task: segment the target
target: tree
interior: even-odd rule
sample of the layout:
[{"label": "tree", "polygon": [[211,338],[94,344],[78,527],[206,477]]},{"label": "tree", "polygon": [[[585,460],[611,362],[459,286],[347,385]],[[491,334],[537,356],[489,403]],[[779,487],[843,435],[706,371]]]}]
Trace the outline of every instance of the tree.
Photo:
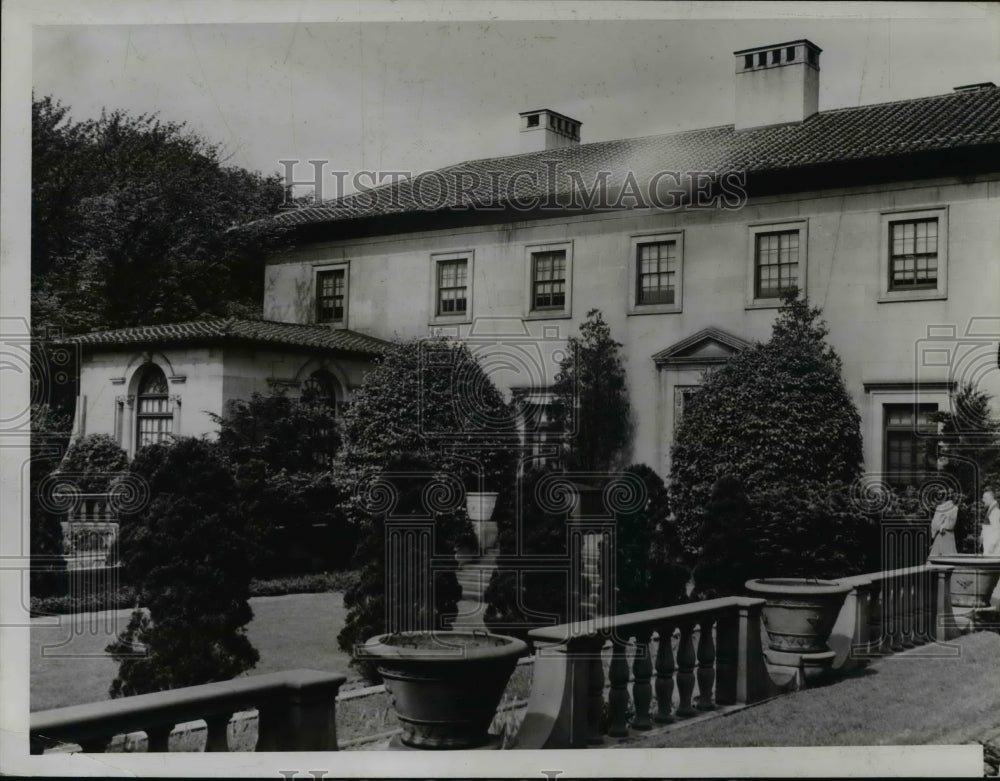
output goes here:
[{"label": "tree", "polygon": [[192,319],[206,314],[225,315],[261,311],[264,254],[278,245],[278,231],[261,219],[277,212],[284,199],[284,188],[277,174],[269,177],[226,165],[221,148],[187,130],[184,125],[148,115],[134,116],[122,111],[104,112],[97,120],[72,121],[67,107],[48,96],[32,100],[32,315],[35,326],[58,326],[66,332]]},{"label": "tree", "polygon": [[851,484],[862,474],[861,419],[843,382],[840,359],[825,341],[827,330],[818,310],[792,292],[784,298],[768,342],[751,346],[716,371],[706,374],[702,387],[687,400],[672,453],[671,497],[683,543],[693,558],[698,545],[695,537],[705,522],[714,482],[725,475],[737,479],[744,486],[756,521],[748,530],[757,553],[753,561],[759,577],[779,574],[812,576],[841,575],[863,566],[864,556],[860,548],[862,517],[848,500]]},{"label": "tree", "polygon": [[566,464],[569,469],[590,472],[610,472],[629,443],[631,432],[630,412],[625,371],[619,352],[622,345],[611,338],[610,329],[599,310],[593,309],[587,313],[587,318],[580,326],[580,337],[569,336],[566,356],[562,361],[552,390],[556,399],[555,416],[564,431],[573,432],[567,444]]},{"label": "tree", "polygon": [[732,476],[723,476],[714,483],[704,519],[695,540],[698,546],[696,554],[697,560],[693,571],[694,593],[697,598],[706,599],[743,594],[745,582],[757,574],[754,570],[754,539],[747,531],[753,524],[753,510],[741,482]]},{"label": "tree", "polygon": [[349,565],[356,538],[356,528],[348,523],[341,509],[341,494],[330,467],[341,443],[335,409],[319,400],[293,400],[280,390],[270,396],[254,393],[249,400],[230,400],[223,415],[211,416],[219,426],[218,447],[221,456],[236,482],[240,505],[253,545],[253,574],[260,576],[298,572],[318,567],[337,568]]},{"label": "tree", "polygon": [[[349,615],[337,642],[348,652],[368,637],[392,630],[386,623],[387,607],[393,615],[413,613],[407,605],[385,605],[403,585],[386,567],[385,528],[388,510],[373,510],[368,502],[370,485],[381,478],[389,481],[400,498],[391,514],[406,516],[423,511],[433,519],[436,551],[445,558],[445,566],[436,572],[433,602],[420,617],[425,627],[445,626],[461,593],[452,567],[447,565],[457,546],[468,541],[473,533],[464,507],[439,507],[432,511],[402,474],[415,473],[415,480],[427,482],[431,474],[455,487],[454,504],[460,506],[461,490],[497,490],[503,503],[514,487],[514,455],[510,446],[517,439],[513,413],[504,398],[464,344],[441,338],[401,341],[388,346],[353,397],[344,419],[344,446],[333,468],[341,487],[347,516],[360,531],[355,561],[363,567],[360,582],[344,596]],[[375,675],[369,665],[355,662],[369,676]]]},{"label": "tree", "polygon": [[172,443],[158,443],[141,449],[130,467],[133,474],[145,480],[150,490],[150,504],[123,519],[120,539],[127,578],[136,586],[138,603],[125,630],[105,649],[120,666],[110,689],[113,698],[231,679],[254,666],[259,657],[244,632],[253,615],[248,603],[250,578],[246,534],[236,501],[236,486],[211,442],[185,437]]},{"label": "tree", "polygon": [[978,527],[976,521],[983,509],[980,499],[984,486],[996,486],[1000,480],[1000,421],[991,416],[991,395],[967,382],[962,384],[952,398],[951,412],[940,411],[932,415],[932,420],[940,425],[940,434],[937,442],[938,452],[941,457],[940,465],[946,482],[960,494],[957,501],[959,512],[954,534],[960,551],[973,553],[978,550]]}]

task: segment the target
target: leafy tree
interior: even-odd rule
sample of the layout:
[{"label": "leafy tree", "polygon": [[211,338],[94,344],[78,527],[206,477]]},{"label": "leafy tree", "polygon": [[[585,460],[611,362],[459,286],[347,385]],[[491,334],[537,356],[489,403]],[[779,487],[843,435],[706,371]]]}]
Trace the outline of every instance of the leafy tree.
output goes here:
[{"label": "leafy tree", "polygon": [[356,528],[347,522],[342,511],[340,490],[329,467],[341,443],[335,410],[321,401],[291,399],[281,390],[269,396],[254,392],[250,400],[230,400],[223,416],[212,415],[219,427],[218,445],[220,454],[236,481],[241,511],[247,522],[254,552],[252,570],[257,577],[311,569],[317,566],[333,568],[346,566],[350,561],[356,539]]},{"label": "leafy tree", "polygon": [[208,314],[221,315],[261,311],[264,254],[279,241],[275,229],[258,220],[279,210],[285,193],[278,175],[266,177],[227,165],[220,147],[188,131],[184,125],[148,115],[134,116],[122,111],[104,112],[98,120],[73,121],[68,107],[48,96],[32,100],[32,314],[35,325],[59,326],[68,334],[92,329],[185,320]]},{"label": "leafy tree", "polygon": [[65,564],[62,560],[62,532],[59,513],[50,496],[46,496],[45,478],[55,471],[65,453],[70,436],[70,418],[55,412],[48,404],[33,404],[30,411],[31,441],[31,457],[29,481],[30,551],[32,556],[31,581],[32,596],[45,596],[57,593],[62,583],[61,572],[65,570]]},{"label": "leafy tree", "polygon": [[580,326],[580,337],[569,336],[566,355],[561,364],[552,389],[556,399],[555,416],[565,432],[574,432],[568,442],[567,467],[572,470],[595,472],[609,472],[616,464],[618,459],[629,443],[631,432],[630,409],[626,384],[626,374],[619,352],[622,345],[611,338],[610,329],[599,310],[593,309],[587,313],[587,318]]},{"label": "leafy tree", "polygon": [[955,530],[955,539],[962,552],[976,552],[978,544],[978,527],[976,522],[983,509],[980,499],[984,485],[997,485],[1000,480],[1000,420],[993,418],[991,410],[991,395],[970,383],[963,383],[953,396],[950,412],[941,411],[933,414],[931,418],[941,426],[937,445],[943,473],[960,493],[958,502],[959,512]]},{"label": "leafy tree", "polygon": [[695,540],[698,545],[697,560],[693,573],[695,596],[701,600],[743,594],[745,581],[756,575],[753,562],[755,541],[747,530],[753,523],[753,510],[740,481],[732,476],[723,476],[714,483],[704,520]]},{"label": "leafy tree", "polygon": [[848,501],[851,483],[860,476],[862,465],[860,417],[843,382],[840,359],[825,341],[827,329],[819,319],[820,310],[797,298],[794,291],[783,300],[769,342],[753,345],[704,378],[701,388],[690,397],[678,428],[672,459],[671,498],[682,540],[693,559],[698,546],[696,535],[705,523],[715,480],[728,475],[743,484],[756,521],[746,529],[753,541],[755,576],[798,575],[817,577],[841,575],[863,566],[861,515]]},{"label": "leafy tree", "polygon": [[128,468],[128,456],[114,438],[106,434],[89,434],[72,442],[58,468],[58,472],[66,475],[69,480],[73,482],[81,493],[102,493],[107,492],[114,478],[125,473]]},{"label": "leafy tree", "polygon": [[254,666],[260,657],[245,635],[245,626],[250,622],[248,548],[244,523],[238,512],[236,486],[211,442],[183,437],[172,443],[158,443],[139,450],[130,471],[146,480],[150,490],[150,504],[123,519],[120,537],[126,575],[137,591],[137,606],[127,627],[106,650],[120,666],[109,692],[113,698],[231,679]]}]

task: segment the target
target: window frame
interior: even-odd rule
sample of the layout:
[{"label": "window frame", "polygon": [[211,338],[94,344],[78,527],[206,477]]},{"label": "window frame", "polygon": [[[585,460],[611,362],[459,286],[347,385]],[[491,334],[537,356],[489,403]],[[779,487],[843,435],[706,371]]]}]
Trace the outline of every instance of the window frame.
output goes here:
[{"label": "window frame", "polygon": [[[948,274],[948,206],[937,206],[920,209],[888,210],[880,212],[879,253],[879,303],[910,301],[943,300],[948,298],[947,280]],[[891,271],[892,255],[890,243],[893,224],[926,220],[937,219],[937,278],[935,286],[915,289],[893,289],[891,281]]]},{"label": "window frame", "polygon": [[[170,390],[169,378],[160,366],[154,363],[149,363],[142,367],[135,394],[134,451],[136,452],[147,444],[154,444],[168,440],[174,436],[175,430],[175,405]],[[143,387],[154,370],[162,376],[165,393],[142,393]],[[148,420],[168,421],[166,429],[153,432],[142,432],[143,422]],[[164,402],[167,411],[148,412],[143,410],[143,401],[155,400]],[[148,442],[143,442],[143,433],[158,433],[159,437]]]},{"label": "window frame", "polygon": [[[448,324],[466,324],[472,322],[474,283],[474,249],[432,253],[430,267],[430,281],[429,324],[433,325]],[[441,314],[438,309],[439,299],[439,269],[441,264],[452,262],[466,260],[466,311],[459,313],[451,313]]]},{"label": "window frame", "polygon": [[746,309],[775,309],[781,306],[781,296],[773,297],[757,297],[757,240],[759,235],[777,233],[798,232],[799,250],[797,284],[800,296],[807,291],[808,251],[808,220],[804,219],[776,221],[748,225],[747,263],[746,270]]},{"label": "window frame", "polygon": [[[572,318],[573,258],[573,241],[561,241],[526,245],[524,275],[525,283],[524,320],[564,319]],[[564,301],[562,307],[544,308],[534,308],[535,277],[534,279],[535,255],[564,251],[565,261],[564,284]]]},{"label": "window frame", "polygon": [[[931,421],[926,431],[920,428],[918,416],[923,408],[935,414],[940,409],[938,403],[914,400],[910,402],[882,402],[881,407],[882,450],[881,471],[884,482],[899,490],[905,489],[910,483],[906,485],[894,483],[891,476],[901,472],[889,469],[890,439],[892,434],[902,432],[909,434],[910,450],[917,451],[922,440],[928,451],[928,457],[937,461],[933,449],[939,426]],[[907,409],[912,411],[915,420],[907,425],[891,426],[889,422],[890,411],[895,409]],[[917,467],[912,471],[912,475],[926,474]],[[930,477],[937,472],[936,468],[925,473]],[[920,485],[914,485],[919,491]]]},{"label": "window frame", "polygon": [[[684,244],[684,230],[631,235],[629,243],[629,253],[627,281],[627,315],[635,315],[679,313],[683,310]],[[639,294],[640,266],[639,255],[640,248],[645,245],[665,244],[671,242],[676,243],[677,261],[674,303],[642,303],[638,302]]]},{"label": "window frame", "polygon": [[[350,264],[346,262],[331,263],[313,264],[312,269],[313,292],[312,301],[312,322],[317,325],[321,325],[336,328],[347,328],[349,316],[350,284]],[[343,316],[341,320],[332,320],[328,321],[320,320],[319,314],[320,296],[320,275],[325,273],[342,271],[344,277]]]}]

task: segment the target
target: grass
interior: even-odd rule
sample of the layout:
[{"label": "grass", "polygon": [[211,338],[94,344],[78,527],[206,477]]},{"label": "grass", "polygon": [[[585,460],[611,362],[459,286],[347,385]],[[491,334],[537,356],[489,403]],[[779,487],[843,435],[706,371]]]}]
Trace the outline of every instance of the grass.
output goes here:
[{"label": "grass", "polygon": [[[105,700],[108,699],[108,688],[117,671],[117,666],[102,650],[127,625],[130,610],[119,610],[55,618],[36,618],[31,620],[30,705],[32,711]],[[248,637],[260,653],[260,661],[250,675],[300,668],[351,673],[348,667],[349,657],[337,647],[336,636],[346,617],[341,593],[316,593],[252,598],[250,603],[255,615],[248,629]],[[87,622],[78,626],[75,621]]]},{"label": "grass", "polygon": [[860,673],[834,684],[784,695],[754,707],[628,743],[629,747],[720,747],[959,744],[995,739],[1000,723],[1000,635],[983,631],[954,640],[959,655],[949,658],[920,656],[929,647],[882,659]]}]

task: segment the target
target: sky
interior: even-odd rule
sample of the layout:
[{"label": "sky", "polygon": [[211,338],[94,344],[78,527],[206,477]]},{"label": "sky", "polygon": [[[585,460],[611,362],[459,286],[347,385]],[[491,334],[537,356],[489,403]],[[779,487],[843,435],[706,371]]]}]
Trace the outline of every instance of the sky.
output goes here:
[{"label": "sky", "polygon": [[[1000,6],[979,4],[772,4],[648,3],[634,4],[538,3],[533,7],[499,4],[391,4],[419,21],[362,20],[366,6],[351,5],[352,21],[322,21],[337,4],[289,4],[280,6],[274,22],[201,23],[206,14],[189,13],[190,24],[149,23],[44,25],[34,27],[31,83],[36,95],[52,95],[71,107],[74,119],[96,117],[102,108],[159,113],[163,119],[180,121],[223,148],[232,164],[268,173],[281,170],[279,159],[325,160],[330,170],[424,171],[469,159],[515,154],[518,150],[518,111],[548,107],[582,121],[582,142],[640,136],[733,122],[734,50],[806,37],[821,47],[820,110],[944,93],[961,84],[1000,79]],[[296,178],[310,178],[309,167],[295,168]],[[325,196],[336,195],[331,176]]]}]

